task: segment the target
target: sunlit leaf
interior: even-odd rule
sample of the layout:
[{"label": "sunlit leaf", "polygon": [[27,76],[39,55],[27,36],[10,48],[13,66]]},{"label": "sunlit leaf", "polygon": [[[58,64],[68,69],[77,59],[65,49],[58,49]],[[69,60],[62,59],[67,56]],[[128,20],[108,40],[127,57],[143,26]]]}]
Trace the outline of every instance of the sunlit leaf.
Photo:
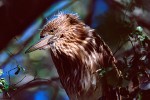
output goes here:
[{"label": "sunlit leaf", "polygon": [[3,73],[3,70],[1,68],[0,71],[0,77]]},{"label": "sunlit leaf", "polygon": [[0,81],[1,86],[2,90],[7,91],[8,91],[9,87],[9,86],[5,79],[3,78],[1,78]]},{"label": "sunlit leaf", "polygon": [[140,26],[139,25],[136,29],[137,31],[142,32],[143,30],[144,29]]}]

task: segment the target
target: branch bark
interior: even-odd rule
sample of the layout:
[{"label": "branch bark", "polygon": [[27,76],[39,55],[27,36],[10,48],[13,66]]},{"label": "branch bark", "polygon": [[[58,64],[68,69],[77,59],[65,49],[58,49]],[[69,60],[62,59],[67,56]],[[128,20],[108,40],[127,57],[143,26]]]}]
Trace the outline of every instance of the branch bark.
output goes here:
[{"label": "branch bark", "polygon": [[45,85],[49,86],[50,85],[54,87],[56,91],[54,92],[54,96],[51,98],[55,98],[57,96],[58,90],[58,85],[53,83],[55,83],[55,82],[59,80],[59,78],[58,77],[54,77],[50,79],[46,79],[36,78],[26,84],[22,85],[23,86],[16,87],[15,91],[13,88],[11,88],[7,91],[9,92],[4,93],[5,95],[6,96],[2,99],[11,99],[21,92],[22,91],[27,89],[32,88],[39,86]]}]

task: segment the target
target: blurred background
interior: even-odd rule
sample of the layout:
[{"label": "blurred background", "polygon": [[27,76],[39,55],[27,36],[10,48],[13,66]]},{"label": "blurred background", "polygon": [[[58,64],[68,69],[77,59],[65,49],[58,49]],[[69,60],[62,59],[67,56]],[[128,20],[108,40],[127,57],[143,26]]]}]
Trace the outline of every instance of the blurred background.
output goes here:
[{"label": "blurred background", "polygon": [[[0,84],[1,89],[0,98],[4,98],[7,97],[13,100],[70,100],[61,85],[59,81],[57,72],[51,58],[50,54],[48,50],[39,50],[25,55],[25,51],[33,44],[37,42],[40,38],[39,34],[42,28],[53,16],[61,11],[64,12],[77,13],[84,22],[91,27],[95,29],[98,34],[103,38],[105,42],[109,45],[113,52],[116,52],[118,46],[126,40],[128,34],[132,32],[137,26],[142,26],[144,32],[148,37],[150,34],[150,4],[149,0],[0,0],[0,62],[0,79],[1,77]],[[131,49],[133,47],[127,43],[114,55],[118,58],[125,52]]]}]

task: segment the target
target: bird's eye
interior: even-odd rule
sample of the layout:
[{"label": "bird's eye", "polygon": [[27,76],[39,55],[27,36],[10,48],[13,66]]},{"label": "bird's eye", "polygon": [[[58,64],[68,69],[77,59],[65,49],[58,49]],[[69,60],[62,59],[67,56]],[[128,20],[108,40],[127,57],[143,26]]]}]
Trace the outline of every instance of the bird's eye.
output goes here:
[{"label": "bird's eye", "polygon": [[49,34],[54,34],[54,30],[52,28],[50,31],[49,29]]},{"label": "bird's eye", "polygon": [[54,31],[57,29],[55,28],[49,30],[49,34],[54,34]]}]

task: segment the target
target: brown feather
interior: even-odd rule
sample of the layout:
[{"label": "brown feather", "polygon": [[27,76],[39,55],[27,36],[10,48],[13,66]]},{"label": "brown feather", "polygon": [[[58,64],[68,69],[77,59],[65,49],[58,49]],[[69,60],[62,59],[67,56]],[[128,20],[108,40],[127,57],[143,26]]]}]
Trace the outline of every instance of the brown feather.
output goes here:
[{"label": "brown feather", "polygon": [[[57,69],[61,82],[69,97],[73,100],[96,100],[103,96],[106,96],[105,92],[106,79],[104,79],[98,74],[97,70],[104,68],[106,68],[112,66],[115,70],[116,77],[119,77],[118,72],[115,66],[116,61],[112,54],[111,50],[109,48],[104,42],[101,38],[101,37],[96,34],[95,31],[88,26],[84,24],[80,19],[79,21],[78,16],[77,16],[73,14],[64,14],[62,13],[57,15],[57,18],[54,19],[46,24],[43,29],[41,33],[41,36],[46,36],[53,33],[54,37],[49,41],[53,41],[50,47],[52,58]],[[49,31],[53,30],[53,32]]]}]

